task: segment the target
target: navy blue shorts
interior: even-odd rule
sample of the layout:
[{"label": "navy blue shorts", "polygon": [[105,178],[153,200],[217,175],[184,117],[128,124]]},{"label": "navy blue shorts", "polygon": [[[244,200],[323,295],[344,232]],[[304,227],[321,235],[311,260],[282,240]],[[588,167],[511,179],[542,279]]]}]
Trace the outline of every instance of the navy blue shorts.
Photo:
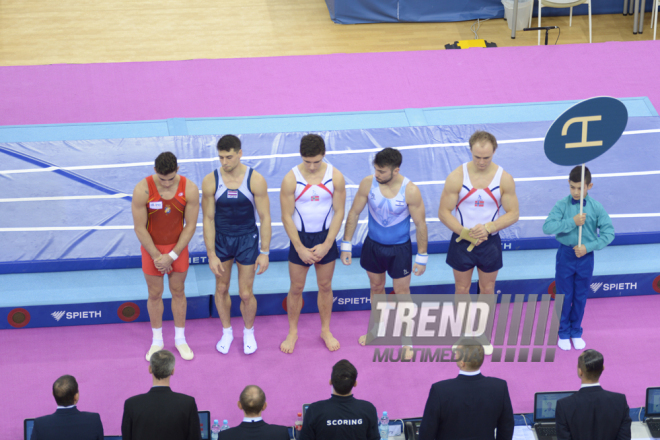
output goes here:
[{"label": "navy blue shorts", "polygon": [[363,245],[360,260],[360,266],[369,272],[379,274],[386,272],[393,279],[403,278],[411,274],[412,268],[412,245],[410,240],[404,244],[384,245],[370,239],[368,235]]},{"label": "navy blue shorts", "polygon": [[481,272],[489,273],[497,271],[503,267],[501,240],[499,234],[489,236],[488,240],[475,247],[470,253],[466,250],[471,243],[466,240],[461,240],[458,244],[456,240],[460,235],[453,233],[450,241],[446,259],[446,263],[455,270],[462,272],[472,269],[476,266]]},{"label": "navy blue shorts", "polygon": [[259,234],[256,232],[237,236],[225,235],[221,234],[216,231],[216,239],[215,250],[218,257],[222,262],[234,259],[242,265],[254,265],[260,252],[259,245]]},{"label": "navy blue shorts", "polygon": [[[313,233],[298,232],[301,242],[306,248],[310,249],[319,244],[322,244],[326,240],[329,230]],[[339,258],[339,253],[337,245],[336,245],[330,247],[328,252],[323,259],[316,263],[321,265],[329,263]],[[309,267],[312,266],[303,262],[300,258],[293,245],[290,242],[288,261],[294,264]]]}]

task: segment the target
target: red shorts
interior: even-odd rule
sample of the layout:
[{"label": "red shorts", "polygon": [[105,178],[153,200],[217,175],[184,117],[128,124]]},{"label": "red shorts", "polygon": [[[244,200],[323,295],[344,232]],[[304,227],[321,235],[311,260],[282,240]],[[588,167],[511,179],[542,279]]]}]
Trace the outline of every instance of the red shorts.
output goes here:
[{"label": "red shorts", "polygon": [[[156,268],[153,260],[149,254],[143,246],[141,246],[142,262],[142,268],[144,273],[148,275],[159,276],[163,276],[163,274]],[[177,259],[172,264],[172,272],[186,272],[189,267],[189,255],[188,246],[186,246]],[[176,244],[172,244],[170,245],[155,245],[158,250],[163,254],[167,254],[175,248]]]}]

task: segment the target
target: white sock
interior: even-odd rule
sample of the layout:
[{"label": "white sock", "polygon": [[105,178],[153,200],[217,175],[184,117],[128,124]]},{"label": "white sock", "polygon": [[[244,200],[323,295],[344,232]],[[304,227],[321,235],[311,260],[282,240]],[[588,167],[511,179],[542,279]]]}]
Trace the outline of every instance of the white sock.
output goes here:
[{"label": "white sock", "polygon": [[185,333],[185,327],[180,328],[175,326],[175,345],[179,345],[186,344]]},{"label": "white sock", "polygon": [[220,340],[216,345],[216,349],[223,354],[227,354],[230,348],[231,344],[233,340],[233,331],[232,326],[228,328],[223,328],[223,334]]},{"label": "white sock", "polygon": [[251,354],[255,352],[257,348],[257,344],[256,340],[254,336],[254,326],[250,329],[244,328],[243,332],[244,336],[244,354]]},{"label": "white sock", "polygon": [[162,333],[162,327],[160,328],[152,328],[153,337],[152,341],[152,345],[160,346],[164,346],[164,343]]}]

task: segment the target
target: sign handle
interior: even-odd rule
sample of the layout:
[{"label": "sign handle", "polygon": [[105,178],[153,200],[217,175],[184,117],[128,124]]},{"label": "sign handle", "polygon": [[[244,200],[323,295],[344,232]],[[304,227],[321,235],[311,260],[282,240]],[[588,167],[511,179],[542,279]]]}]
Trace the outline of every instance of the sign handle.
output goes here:
[{"label": "sign handle", "polygon": [[[581,189],[579,205],[579,214],[582,215],[583,213],[583,203],[585,187],[585,164],[582,164],[581,173]],[[578,246],[581,246],[582,232],[582,226],[579,226],[578,239]]]}]

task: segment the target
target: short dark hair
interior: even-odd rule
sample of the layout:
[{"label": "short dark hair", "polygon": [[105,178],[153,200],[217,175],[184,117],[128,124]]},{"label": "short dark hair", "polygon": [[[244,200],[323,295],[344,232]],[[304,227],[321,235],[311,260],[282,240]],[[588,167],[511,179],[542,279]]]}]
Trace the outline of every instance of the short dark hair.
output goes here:
[{"label": "short dark hair", "polygon": [[157,174],[163,175],[167,175],[173,172],[176,172],[178,168],[177,159],[173,153],[169,152],[163,152],[156,158],[155,163],[155,170]]},{"label": "short dark hair", "polygon": [[[571,171],[569,175],[569,181],[576,183],[581,183],[582,179],[581,174],[581,170],[582,166],[581,165],[574,167]],[[588,186],[591,182],[591,174],[588,168],[585,165],[585,186]]]},{"label": "short dark hair", "polygon": [[578,361],[578,367],[582,372],[586,379],[592,381],[598,380],[603,371],[604,359],[602,354],[594,349],[589,349],[580,354]]},{"label": "short dark hair", "polygon": [[255,385],[247,385],[240,395],[240,403],[246,415],[257,415],[262,411],[266,401],[266,397],[264,391],[259,387]]},{"label": "short dark hair", "polygon": [[496,150],[498,145],[495,136],[488,132],[484,131],[475,131],[470,137],[469,141],[470,151],[476,143],[485,141],[490,142],[493,147],[493,154]]},{"label": "short dark hair", "polygon": [[338,394],[345,395],[350,393],[356,382],[357,376],[357,370],[349,361],[344,359],[336,363],[332,368],[331,381],[333,388]]},{"label": "short dark hair", "polygon": [[381,167],[389,167],[393,169],[401,167],[402,161],[402,156],[400,152],[396,149],[388,147],[382,150],[375,155],[373,162],[374,165]]},{"label": "short dark hair", "polygon": [[78,392],[78,384],[75,378],[70,375],[63,375],[56,380],[53,385],[53,395],[58,406],[70,406],[75,404],[75,397]]},{"label": "short dark hair", "polygon": [[156,379],[160,380],[165,379],[171,376],[173,372],[175,364],[175,359],[173,355],[170,351],[166,350],[161,350],[152,354],[150,360],[150,365],[152,373]]},{"label": "short dark hair", "polygon": [[316,134],[308,134],[303,136],[300,143],[300,153],[302,157],[314,157],[320,155],[325,155],[325,144],[324,139],[320,136]]},{"label": "short dark hair", "polygon": [[226,152],[232,151],[239,152],[241,149],[241,142],[239,138],[234,135],[229,134],[223,136],[218,140],[217,147],[217,151],[228,151]]},{"label": "short dark hair", "polygon": [[459,340],[456,344],[458,348],[461,352],[460,353],[461,358],[458,360],[463,360],[467,368],[474,371],[478,370],[483,365],[485,353],[483,345],[477,339],[464,337]]}]

